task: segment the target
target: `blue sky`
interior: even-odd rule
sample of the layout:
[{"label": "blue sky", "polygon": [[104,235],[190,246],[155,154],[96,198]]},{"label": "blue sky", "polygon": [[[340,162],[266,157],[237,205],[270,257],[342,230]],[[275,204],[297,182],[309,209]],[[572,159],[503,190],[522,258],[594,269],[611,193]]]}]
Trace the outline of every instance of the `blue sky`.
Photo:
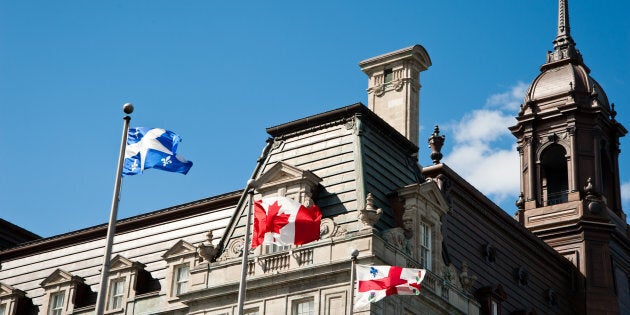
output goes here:
[{"label": "blue sky", "polygon": [[[183,137],[178,152],[195,163],[188,175],[149,170],[142,175],[124,178],[118,215],[119,219],[243,188],[266,141],[265,128],[358,102],[367,103],[367,78],[356,65],[361,60],[415,44],[424,45],[434,65],[421,75],[420,163],[428,166],[430,153],[424,142],[438,123],[446,137],[444,161],[512,214],[518,193],[518,167],[514,139],[504,126],[512,125],[525,89],[538,73],[556,33],[557,0],[510,1],[248,1],[0,1],[0,129],[1,135],[0,217],[46,237],[108,222],[122,123],[122,105],[129,101],[136,107],[130,125],[171,129]],[[570,0],[571,33],[594,77],[617,106],[618,121],[630,129],[630,23],[626,16],[630,9],[629,1],[602,1]],[[630,140],[622,138],[620,162],[625,211],[630,210]]]}]

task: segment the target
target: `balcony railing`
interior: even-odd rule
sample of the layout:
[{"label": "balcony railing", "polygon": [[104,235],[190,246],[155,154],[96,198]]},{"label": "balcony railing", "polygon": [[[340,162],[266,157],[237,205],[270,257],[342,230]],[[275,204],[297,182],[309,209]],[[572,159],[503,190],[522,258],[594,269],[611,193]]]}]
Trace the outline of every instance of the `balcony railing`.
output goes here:
[{"label": "balcony railing", "polygon": [[568,201],[568,195],[569,191],[568,190],[564,190],[562,191],[550,193],[543,193],[542,196],[543,203],[548,206],[551,205],[560,204]]}]

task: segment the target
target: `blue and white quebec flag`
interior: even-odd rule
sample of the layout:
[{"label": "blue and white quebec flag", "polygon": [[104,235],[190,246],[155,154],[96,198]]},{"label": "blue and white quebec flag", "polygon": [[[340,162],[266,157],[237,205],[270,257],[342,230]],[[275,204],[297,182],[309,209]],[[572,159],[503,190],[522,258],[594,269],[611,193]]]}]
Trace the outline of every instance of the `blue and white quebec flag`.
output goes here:
[{"label": "blue and white quebec flag", "polygon": [[192,162],[177,154],[177,148],[182,139],[175,133],[164,129],[154,128],[137,127],[135,128],[130,128],[128,133],[123,172],[124,175],[135,175],[141,173],[146,169],[153,168],[186,174],[192,166]]}]

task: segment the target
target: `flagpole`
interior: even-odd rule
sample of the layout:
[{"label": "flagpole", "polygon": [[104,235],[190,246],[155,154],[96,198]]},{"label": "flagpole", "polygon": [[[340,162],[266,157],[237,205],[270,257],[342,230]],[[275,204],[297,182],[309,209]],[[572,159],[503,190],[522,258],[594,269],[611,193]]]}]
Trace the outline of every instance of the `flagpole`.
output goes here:
[{"label": "flagpole", "polygon": [[247,186],[249,197],[249,202],[247,214],[246,219],[246,223],[245,242],[243,246],[242,264],[241,277],[239,286],[238,303],[238,315],[243,315],[243,310],[246,293],[246,277],[248,270],[248,261],[250,242],[250,230],[251,218],[253,210],[253,206],[254,186],[255,181],[251,179],[247,181]]},{"label": "flagpole", "polygon": [[124,113],[129,114],[123,118],[124,122],[116,176],[109,221],[107,233],[107,237],[103,264],[101,271],[100,287],[97,293],[96,315],[103,315],[104,309],[104,305],[106,298],[106,292],[109,273],[111,250],[112,252],[112,245],[115,232],[115,228],[120,190],[122,178],[122,173],[130,120],[130,115],[134,109],[132,103],[126,103],[123,107]]},{"label": "flagpole", "polygon": [[354,314],[353,310],[354,306],[354,292],[355,274],[355,270],[357,258],[359,254],[359,252],[356,248],[351,254],[351,269],[350,271],[351,275],[350,286],[351,290],[350,295],[350,304],[349,302],[350,308],[350,315]]}]

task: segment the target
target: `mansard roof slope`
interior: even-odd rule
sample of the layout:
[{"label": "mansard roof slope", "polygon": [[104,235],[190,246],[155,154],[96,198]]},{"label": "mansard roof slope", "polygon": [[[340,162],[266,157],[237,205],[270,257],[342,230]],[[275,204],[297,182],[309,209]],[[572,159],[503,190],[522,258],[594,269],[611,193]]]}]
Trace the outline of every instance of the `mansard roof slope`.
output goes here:
[{"label": "mansard roof slope", "polygon": [[[160,224],[166,222],[226,207],[234,206],[242,193],[242,190],[226,193],[166,208],[123,219],[118,220],[116,226],[116,234],[141,229],[147,226]],[[0,261],[11,258],[19,257],[39,252],[55,249],[106,237],[107,229],[107,223],[46,238],[42,238],[0,251]]]}]

